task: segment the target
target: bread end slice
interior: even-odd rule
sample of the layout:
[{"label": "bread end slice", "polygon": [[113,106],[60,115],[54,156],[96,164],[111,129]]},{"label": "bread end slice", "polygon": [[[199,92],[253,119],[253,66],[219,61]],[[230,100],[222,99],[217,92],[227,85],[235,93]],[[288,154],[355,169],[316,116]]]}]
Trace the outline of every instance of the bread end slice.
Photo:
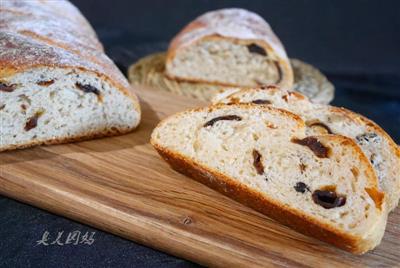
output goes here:
[{"label": "bread end slice", "polygon": [[235,200],[242,204],[251,208],[303,234],[311,236],[336,246],[337,247],[355,254],[360,255],[376,247],[380,242],[386,225],[387,217],[383,217],[376,224],[375,230],[363,239],[331,229],[296,213],[295,211],[288,210],[278,205],[271,202],[261,194],[244,185],[238,183],[226,176],[222,174],[197,164],[191,160],[183,156],[178,153],[167,149],[152,141],[152,144],[160,155],[174,170],[195,180],[211,188],[222,194]]},{"label": "bread end slice", "polygon": [[[387,216],[385,195],[378,190],[378,181],[368,160],[352,139],[337,135],[305,137],[305,126],[300,118],[286,111],[264,106],[234,105],[219,105],[183,112],[162,121],[152,133],[151,143],[161,156],[173,169],[198,181],[241,203],[258,211],[302,233],[332,244],[340,248],[356,254],[362,254],[378,245],[382,238],[386,224]],[[335,184],[338,193],[347,195],[347,203],[332,209],[320,206],[311,198],[318,189]],[[328,148],[327,156],[316,157],[314,150],[292,142],[293,137],[314,139]],[[253,148],[257,148],[261,154],[261,163],[265,172],[258,173],[256,164],[251,157]],[[299,178],[309,185],[306,195],[292,189]],[[303,175],[297,164],[299,160],[307,161],[307,174]],[[238,120],[233,115],[237,115],[242,119]],[[283,163],[278,168],[276,162]],[[263,136],[267,131],[272,133]]]}]

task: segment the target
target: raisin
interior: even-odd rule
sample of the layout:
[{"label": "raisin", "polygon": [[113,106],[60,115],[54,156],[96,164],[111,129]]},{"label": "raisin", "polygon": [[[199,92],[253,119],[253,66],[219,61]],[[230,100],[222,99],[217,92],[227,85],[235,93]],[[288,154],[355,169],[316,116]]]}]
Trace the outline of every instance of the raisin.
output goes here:
[{"label": "raisin", "polygon": [[314,202],[319,205],[325,208],[325,209],[329,209],[337,207],[340,207],[346,204],[346,197],[344,196],[338,196],[336,192],[335,191],[321,190],[317,190],[313,192],[312,197]]},{"label": "raisin", "polygon": [[15,84],[11,84],[9,85],[2,82],[0,82],[0,91],[7,92],[12,92],[16,89],[16,85]]},{"label": "raisin", "polygon": [[271,104],[271,101],[268,100],[258,99],[251,102],[254,104]]},{"label": "raisin", "polygon": [[280,66],[278,62],[276,61],[274,61],[274,63],[277,69],[278,73],[278,78],[276,82],[275,83],[277,84],[281,82],[282,80],[282,71]]},{"label": "raisin", "polygon": [[302,182],[297,182],[295,186],[294,187],[294,188],[297,192],[304,193],[307,191],[310,191],[309,187],[307,186],[308,185]]},{"label": "raisin", "polygon": [[54,80],[50,80],[46,81],[40,81],[36,83],[37,85],[42,86],[47,86],[45,87],[52,85],[54,82]]},{"label": "raisin", "polygon": [[267,56],[267,51],[266,53],[265,49],[260,46],[256,44],[252,43],[253,44],[247,45],[247,48],[250,53],[258,54],[263,56]]},{"label": "raisin", "polygon": [[294,143],[304,146],[306,146],[310,148],[317,157],[322,158],[328,158],[329,156],[329,152],[330,152],[329,148],[325,147],[321,142],[319,142],[317,138],[313,137],[307,137],[303,139],[292,138],[294,139],[290,140]]},{"label": "raisin", "polygon": [[300,163],[299,166],[301,173],[303,174],[307,167],[307,165],[303,163]]},{"label": "raisin", "polygon": [[252,153],[253,157],[253,164],[257,172],[257,174],[262,175],[264,174],[264,167],[262,163],[262,157],[260,153],[256,150],[254,149]]},{"label": "raisin", "polygon": [[97,95],[98,96],[100,95],[100,91],[95,87],[88,84],[82,84],[77,82],[76,84],[75,82],[75,86],[79,89],[86,93],[93,93]]},{"label": "raisin", "polygon": [[25,125],[24,129],[26,130],[24,131],[28,131],[36,127],[37,125],[38,119],[39,117],[36,113],[35,115],[28,119],[28,120]]},{"label": "raisin", "polygon": [[227,116],[223,116],[217,117],[209,121],[204,124],[204,127],[212,126],[217,122],[223,120],[229,120],[240,121],[243,119],[239,116],[235,115],[225,115]]}]

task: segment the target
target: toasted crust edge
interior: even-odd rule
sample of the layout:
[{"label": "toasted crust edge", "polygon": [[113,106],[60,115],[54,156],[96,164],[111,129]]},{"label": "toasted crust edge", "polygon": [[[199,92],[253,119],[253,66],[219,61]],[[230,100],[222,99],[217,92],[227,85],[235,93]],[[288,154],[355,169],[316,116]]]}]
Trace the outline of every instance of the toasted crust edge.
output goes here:
[{"label": "toasted crust edge", "polygon": [[94,139],[114,136],[126,134],[136,129],[138,125],[138,122],[136,125],[129,128],[111,129],[105,129],[102,131],[95,133],[89,133],[87,132],[82,134],[69,137],[61,137],[52,139],[34,140],[28,143],[20,144],[14,144],[2,147],[0,147],[0,153],[3,152],[18,149],[23,149],[43,145],[50,145],[63,144],[67,143],[84,141]]}]

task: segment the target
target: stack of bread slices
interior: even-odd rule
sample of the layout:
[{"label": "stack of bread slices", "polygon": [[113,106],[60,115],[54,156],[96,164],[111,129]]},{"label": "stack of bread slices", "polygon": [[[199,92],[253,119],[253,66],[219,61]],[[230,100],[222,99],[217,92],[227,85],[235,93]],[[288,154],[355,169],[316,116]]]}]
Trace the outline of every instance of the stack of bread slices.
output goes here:
[{"label": "stack of bread slices", "polygon": [[195,179],[246,205],[251,207],[302,233],[312,236],[354,253],[361,254],[376,247],[380,242],[385,230],[388,213],[397,206],[400,195],[400,150],[388,134],[372,121],[346,109],[312,103],[303,95],[273,86],[266,86],[252,89],[224,89],[215,96],[211,106],[181,112],[162,121],[153,132],[151,142],[160,154],[174,169]]}]

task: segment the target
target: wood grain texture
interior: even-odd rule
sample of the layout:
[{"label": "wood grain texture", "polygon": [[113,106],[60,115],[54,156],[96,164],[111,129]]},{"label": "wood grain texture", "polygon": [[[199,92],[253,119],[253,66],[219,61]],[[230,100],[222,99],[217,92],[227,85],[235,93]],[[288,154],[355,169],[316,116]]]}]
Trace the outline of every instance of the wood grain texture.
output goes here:
[{"label": "wood grain texture", "polygon": [[330,267],[350,266],[355,267],[398,267],[400,262],[400,208],[396,209],[390,216],[385,236],[380,247],[362,256],[356,256],[295,232],[284,226],[170,169],[149,144],[150,133],[160,119],[186,108],[204,105],[201,102],[170,94],[166,92],[138,89],[143,111],[143,121],[136,131],[127,135],[63,145],[37,147],[30,149],[0,153],[0,193],[7,196],[73,219],[169,253],[204,265],[215,266],[225,266]]}]

